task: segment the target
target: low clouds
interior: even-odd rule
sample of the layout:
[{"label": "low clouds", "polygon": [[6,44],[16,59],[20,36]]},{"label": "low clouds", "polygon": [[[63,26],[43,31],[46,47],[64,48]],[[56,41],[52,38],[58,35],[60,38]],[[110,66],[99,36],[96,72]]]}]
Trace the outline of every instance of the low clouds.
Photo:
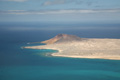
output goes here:
[{"label": "low clouds", "polygon": [[22,14],[20,15],[29,14],[74,14],[87,13],[85,14],[90,13],[116,13],[120,12],[120,9],[99,9],[101,10],[97,9],[90,9],[92,10],[88,9],[69,9],[65,10],[35,10],[37,11],[33,10],[24,11],[26,10],[12,10],[4,11],[0,11],[0,14],[20,14],[18,15]]},{"label": "low clouds", "polygon": [[[43,1],[42,6],[56,5],[70,3],[75,3],[79,5],[81,4],[85,4],[89,6],[94,2],[90,1],[85,0],[87,1],[83,0],[38,0],[39,1]],[[28,1],[30,0],[0,0],[1,1],[5,1],[18,2],[23,2]],[[38,1],[36,0],[35,0],[36,3]],[[34,1],[34,0],[33,0],[33,1]]]},{"label": "low clouds", "polygon": [[1,1],[9,1],[20,2],[24,2],[29,0],[0,0]]},{"label": "low clouds", "polygon": [[91,6],[93,3],[93,1],[91,1],[85,0],[87,1],[83,0],[46,0],[45,3],[44,1],[42,5],[45,6],[54,5],[63,4],[70,3],[74,3],[78,5],[85,4],[89,6]]},{"label": "low clouds", "polygon": [[42,4],[43,6],[54,5],[59,4],[63,4],[67,2],[66,0],[55,0],[53,1],[46,1]]}]

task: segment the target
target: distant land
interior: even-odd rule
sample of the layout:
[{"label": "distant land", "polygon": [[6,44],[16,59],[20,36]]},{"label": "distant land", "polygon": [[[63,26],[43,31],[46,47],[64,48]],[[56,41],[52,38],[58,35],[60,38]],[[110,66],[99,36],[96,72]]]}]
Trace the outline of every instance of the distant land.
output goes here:
[{"label": "distant land", "polygon": [[111,39],[105,38],[101,39],[93,38],[81,38],[77,36],[73,35],[61,34],[59,34],[53,38],[50,39],[45,41],[40,42],[40,43],[44,43],[47,45],[33,46],[27,46],[23,48],[38,49],[51,49],[60,51],[56,53],[52,53],[51,56],[65,57],[80,58],[91,58],[106,59],[120,60],[120,39]]}]

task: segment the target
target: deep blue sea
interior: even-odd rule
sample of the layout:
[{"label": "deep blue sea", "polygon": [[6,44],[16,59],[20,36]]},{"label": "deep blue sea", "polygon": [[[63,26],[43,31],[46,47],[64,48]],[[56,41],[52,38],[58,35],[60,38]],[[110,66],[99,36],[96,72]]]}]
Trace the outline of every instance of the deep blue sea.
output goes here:
[{"label": "deep blue sea", "polygon": [[57,52],[52,50],[22,49],[21,47],[25,46],[44,45],[42,44],[26,44],[29,42],[37,42],[49,39],[61,33],[68,34],[76,35],[83,38],[116,38],[120,39],[120,24],[84,24],[74,23],[66,24],[40,23],[0,23],[0,80],[120,80],[120,60],[115,60],[95,59],[70,58],[56,57],[46,56],[44,55],[50,53]]}]

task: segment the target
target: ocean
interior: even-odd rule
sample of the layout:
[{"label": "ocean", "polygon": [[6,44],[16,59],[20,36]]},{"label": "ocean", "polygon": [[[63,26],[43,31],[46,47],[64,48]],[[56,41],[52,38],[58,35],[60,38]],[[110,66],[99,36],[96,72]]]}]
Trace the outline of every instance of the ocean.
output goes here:
[{"label": "ocean", "polygon": [[33,42],[38,42],[46,40],[51,38],[61,33],[68,34],[76,35],[83,38],[115,38],[120,39],[120,24],[87,24],[73,23],[67,24],[69,23],[64,24],[42,23],[0,23],[0,80],[120,80],[120,60],[116,60],[98,59],[93,59],[75,58],[55,57],[49,56],[44,56],[51,53],[56,52],[58,51],[54,50],[47,50],[27,49],[22,49],[21,47],[27,46],[44,45],[42,44],[28,44],[26,43]]}]

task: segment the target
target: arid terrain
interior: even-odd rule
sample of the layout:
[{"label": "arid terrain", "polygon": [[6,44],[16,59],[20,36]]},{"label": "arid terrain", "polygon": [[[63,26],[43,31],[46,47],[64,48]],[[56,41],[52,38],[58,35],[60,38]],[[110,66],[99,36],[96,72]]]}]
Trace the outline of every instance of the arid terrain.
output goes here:
[{"label": "arid terrain", "polygon": [[93,58],[108,59],[113,59],[120,60],[120,39],[111,39],[103,38],[105,39],[89,38],[82,38],[72,35],[62,34],[60,34],[51,39],[44,41],[40,42],[43,43],[47,44],[46,45],[34,46],[27,46],[23,48],[38,49],[50,49],[57,50],[60,52],[50,54],[53,56],[65,57],[80,58]]}]

